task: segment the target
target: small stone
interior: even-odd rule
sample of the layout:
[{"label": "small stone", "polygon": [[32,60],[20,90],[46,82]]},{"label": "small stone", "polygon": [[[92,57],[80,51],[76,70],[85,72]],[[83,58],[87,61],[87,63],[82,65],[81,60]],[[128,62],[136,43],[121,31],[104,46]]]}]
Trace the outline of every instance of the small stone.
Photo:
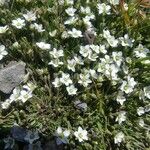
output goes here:
[{"label": "small stone", "polygon": [[23,62],[17,62],[11,61],[13,62],[10,62],[7,66],[2,69],[0,69],[0,91],[1,91],[6,94],[10,94],[12,90],[22,82],[24,78],[25,74],[25,65],[27,65]]},{"label": "small stone", "polygon": [[95,35],[91,32],[87,31],[85,31],[84,36],[84,42],[87,44],[93,44],[95,39]]},{"label": "small stone", "polygon": [[82,102],[79,100],[78,100],[74,102],[75,107],[80,110],[83,111],[87,111],[87,104],[83,102]]}]

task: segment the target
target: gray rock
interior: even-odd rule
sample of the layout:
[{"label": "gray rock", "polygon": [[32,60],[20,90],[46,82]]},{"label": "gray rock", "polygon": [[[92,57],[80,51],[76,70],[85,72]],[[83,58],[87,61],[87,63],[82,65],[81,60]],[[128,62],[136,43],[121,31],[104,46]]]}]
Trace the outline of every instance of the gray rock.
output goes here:
[{"label": "gray rock", "polygon": [[95,39],[95,35],[91,32],[89,31],[85,31],[83,38],[84,36],[84,40],[85,44],[93,44]]},{"label": "gray rock", "polygon": [[56,142],[53,140],[48,142],[47,142],[44,147],[43,150],[63,150],[63,145],[61,145],[57,146]]},{"label": "gray rock", "polygon": [[83,111],[87,111],[87,104],[83,102],[82,102],[79,100],[78,100],[74,102],[75,107],[80,110]]},{"label": "gray rock", "polygon": [[41,146],[41,142],[39,141],[34,144],[25,145],[23,150],[43,150]]},{"label": "gray rock", "polygon": [[0,70],[0,91],[2,91],[4,93],[9,94],[13,89],[14,88],[20,84],[23,80],[25,75],[25,65],[27,65],[23,62],[10,62],[7,66]]},{"label": "gray rock", "polygon": [[27,134],[27,130],[21,127],[17,126],[13,126],[11,130],[11,134],[14,139],[21,142],[26,142],[25,139],[24,139]]}]

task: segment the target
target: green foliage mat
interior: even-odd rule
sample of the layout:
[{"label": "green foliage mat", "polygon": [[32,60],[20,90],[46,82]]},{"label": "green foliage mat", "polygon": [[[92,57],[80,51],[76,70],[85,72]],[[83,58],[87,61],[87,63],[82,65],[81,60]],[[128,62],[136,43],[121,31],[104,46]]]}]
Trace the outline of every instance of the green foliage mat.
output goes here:
[{"label": "green foliage mat", "polygon": [[[63,0],[11,0],[7,2],[0,1],[0,27],[6,27],[6,32],[0,28],[0,46],[4,45],[8,55],[3,55],[1,46],[0,51],[0,57],[2,56],[0,63],[0,68],[4,67],[11,61],[22,61],[26,63],[26,75],[24,80],[19,86],[19,92],[26,92],[32,94],[30,98],[21,97],[14,99],[7,109],[0,108],[0,147],[4,147],[4,139],[10,134],[10,130],[15,123],[24,128],[29,130],[38,131],[40,136],[41,141],[59,137],[65,145],[64,149],[79,150],[148,150],[150,146],[150,106],[149,102],[150,94],[150,57],[149,53],[150,45],[150,27],[149,2],[136,0],[132,1],[128,1],[120,0],[119,4],[114,4],[110,1],[87,0],[66,0],[64,3]],[[67,142],[63,142],[64,138],[64,133],[55,135],[59,126],[64,130],[69,130],[70,134],[67,138]],[[0,93],[0,100],[2,105],[12,95],[15,93],[13,92],[7,95]],[[23,85],[27,85],[31,82],[35,87],[31,91],[28,89],[24,90]],[[74,135],[80,126],[83,130],[79,136]],[[119,94],[119,91],[123,93],[122,98]],[[29,17],[28,11],[32,12]],[[18,18],[22,19],[16,23]],[[77,62],[77,55],[80,59]],[[79,102],[76,106],[75,102]],[[63,72],[65,77],[63,78]]]}]

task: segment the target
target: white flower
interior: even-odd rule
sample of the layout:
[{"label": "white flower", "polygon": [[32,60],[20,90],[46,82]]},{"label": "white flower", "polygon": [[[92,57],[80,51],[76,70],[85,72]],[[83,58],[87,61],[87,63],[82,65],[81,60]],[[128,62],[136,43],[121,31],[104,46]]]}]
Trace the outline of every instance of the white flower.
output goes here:
[{"label": "white flower", "polygon": [[80,84],[84,86],[85,87],[86,87],[91,83],[93,82],[88,78],[90,77],[89,74],[80,74],[79,76],[80,78],[78,82]]},{"label": "white flower", "polygon": [[10,99],[7,99],[3,104],[2,102],[2,107],[5,109],[7,109],[12,102],[20,100],[24,103],[25,102],[30,98],[32,97],[32,92],[35,88],[35,84],[34,86],[33,84],[29,82],[30,83],[26,83],[28,84],[23,86],[23,90],[22,90],[18,87],[16,87],[13,91],[13,92],[9,98]]},{"label": "white flower", "polygon": [[8,109],[8,107],[9,107],[11,103],[10,104],[10,99],[8,99],[3,102],[1,102],[1,108],[4,109]]},{"label": "white flower", "polygon": [[82,32],[81,31],[74,28],[73,27],[72,31],[68,31],[68,33],[71,37],[76,38],[82,37]]},{"label": "white flower", "polygon": [[66,9],[65,12],[70,16],[74,16],[76,11],[76,9],[72,7],[70,7]]},{"label": "white flower", "polygon": [[[114,64],[110,64],[112,65],[108,65],[108,69],[107,66],[105,72],[106,76],[108,76],[109,77],[110,75],[110,79],[114,80],[118,80],[117,74],[119,70],[118,66]],[[108,73],[107,74],[107,72],[108,72]]]},{"label": "white flower", "polygon": [[61,85],[61,84],[60,80],[57,76],[54,81],[51,83],[53,84],[55,88],[62,86]]},{"label": "white flower", "polygon": [[119,0],[108,0],[111,4],[115,5],[119,5]]},{"label": "white flower", "polygon": [[123,81],[121,87],[119,88],[127,94],[131,93],[133,91],[133,87],[128,84],[127,81]]},{"label": "white flower", "polygon": [[7,25],[5,26],[0,26],[0,34],[4,33],[9,29]]},{"label": "white flower", "polygon": [[144,127],[145,124],[143,119],[140,119],[139,121],[139,125],[142,127]]},{"label": "white flower", "polygon": [[65,39],[69,37],[69,35],[67,31],[64,31],[61,36],[63,40],[64,39]]},{"label": "white flower", "polygon": [[124,139],[124,133],[123,132],[119,132],[119,134],[118,132],[114,138],[114,143],[116,144],[120,144]]},{"label": "white flower", "polygon": [[106,64],[105,62],[100,62],[102,63],[98,63],[98,65],[97,72],[102,73],[104,73],[106,66],[105,68]]},{"label": "white flower", "polygon": [[93,50],[91,50],[89,45],[85,45],[87,46],[80,46],[80,49],[79,53],[84,57],[88,57],[88,56],[91,52]]},{"label": "white flower", "polygon": [[100,52],[100,47],[97,45],[92,44],[91,46],[90,44],[90,48],[96,53],[99,54]]},{"label": "white flower", "polygon": [[105,55],[104,58],[100,58],[101,62],[107,64],[113,63],[113,62],[109,55]]},{"label": "white flower", "polygon": [[123,81],[121,87],[119,88],[127,94],[132,92],[133,90],[132,86],[128,85],[127,81]]},{"label": "white flower", "polygon": [[65,130],[63,131],[62,127],[59,126],[56,131],[56,135],[63,136],[66,138],[69,137],[70,133],[70,130]]},{"label": "white flower", "polygon": [[126,112],[124,111],[120,111],[118,117],[117,115],[116,122],[117,120],[120,125],[123,121],[127,120],[126,119]]},{"label": "white flower", "polygon": [[61,135],[63,132],[62,128],[59,126],[56,131],[56,134]]},{"label": "white flower", "polygon": [[75,71],[76,61],[73,59],[69,60],[67,60],[67,64],[68,62],[67,67],[68,69],[73,71],[74,73]]},{"label": "white flower", "polygon": [[83,14],[91,14],[91,10],[90,7],[82,7],[81,5],[80,10]]},{"label": "white flower", "polygon": [[134,78],[132,78],[129,76],[128,75],[127,81],[123,81],[122,85],[121,85],[120,89],[126,93],[127,94],[131,93],[133,91],[135,84],[136,86],[136,81],[135,83]]},{"label": "white flower", "polygon": [[124,8],[127,12],[128,8],[128,4],[126,3],[124,3]]},{"label": "white flower", "polygon": [[36,44],[40,49],[47,50],[51,48],[51,45],[47,43],[43,42],[37,42]]},{"label": "white flower", "polygon": [[103,30],[103,37],[107,40],[108,44],[112,47],[117,47],[118,44],[118,40],[114,38],[116,37],[112,36],[111,35],[109,31],[110,30]]},{"label": "white flower", "polygon": [[66,88],[69,95],[76,95],[77,93],[77,88],[74,87],[74,85],[71,85],[67,87]]},{"label": "white flower", "polygon": [[106,38],[106,39],[111,37],[109,30],[103,30],[103,37]]},{"label": "white flower", "polygon": [[41,24],[33,23],[35,24],[31,24],[30,27],[32,30],[34,28],[35,29],[40,33],[44,32],[45,30],[44,28],[43,30],[43,25]]},{"label": "white flower", "polygon": [[12,20],[12,25],[18,29],[22,29],[25,25],[25,20],[20,18],[19,18],[15,20]]},{"label": "white flower", "polygon": [[104,54],[108,53],[107,52],[106,47],[105,49],[105,45],[100,45],[99,49],[100,47],[100,52]]},{"label": "white flower", "polygon": [[57,137],[56,142],[58,145],[64,143],[64,144],[68,143],[68,139],[66,138],[68,138],[70,134],[70,130],[67,130],[67,129],[63,131],[62,127],[58,127],[56,131],[55,137],[56,136]]},{"label": "white flower", "polygon": [[97,61],[95,60],[99,57],[98,56],[97,54],[92,52],[91,50],[88,56],[88,59],[92,61]]},{"label": "white flower", "polygon": [[53,67],[57,67],[64,64],[64,63],[57,58],[56,59],[52,59],[48,64],[48,65],[52,65]]},{"label": "white flower", "polygon": [[117,47],[118,43],[118,40],[114,38],[116,37],[112,36],[108,38],[107,39],[108,44],[112,47]]},{"label": "white flower", "polygon": [[58,58],[64,56],[64,54],[63,50],[58,50],[55,48],[53,48],[53,50],[49,52],[53,57],[54,58]]},{"label": "white flower", "polygon": [[74,24],[78,19],[79,18],[72,16],[74,17],[70,17],[69,19],[64,22],[64,24],[69,25]]},{"label": "white flower", "polygon": [[70,133],[70,130],[65,130],[63,133],[64,137],[67,137],[65,138],[69,137]]},{"label": "white flower", "polygon": [[49,34],[51,37],[55,37],[57,33],[57,30],[52,30],[54,31],[49,32]]},{"label": "white flower", "polygon": [[4,5],[6,0],[0,0],[0,6]]},{"label": "white flower", "polygon": [[127,80],[129,85],[133,87],[134,88],[137,83],[135,81],[133,77],[130,77],[128,74]]},{"label": "white flower", "polygon": [[149,104],[145,106],[144,109],[146,113],[149,112],[150,112],[150,104]]},{"label": "white flower", "polygon": [[137,48],[134,49],[134,53],[136,57],[140,58],[144,58],[147,57],[147,54],[150,53],[149,49],[145,48],[144,47],[142,44],[139,44]]},{"label": "white flower", "polygon": [[23,16],[27,21],[32,22],[30,21],[35,21],[36,19],[36,13],[32,11],[28,11],[27,14],[23,14]]},{"label": "white flower", "polygon": [[[118,69],[114,64],[110,65],[111,62],[112,64],[112,59],[109,57],[111,56],[105,55],[104,58],[100,58],[101,61],[98,65],[97,72],[103,73],[107,76],[109,76],[113,75],[114,77],[114,73],[117,73],[118,71]],[[114,67],[115,70],[113,70]]]},{"label": "white flower", "polygon": [[78,129],[79,130],[74,132],[75,137],[80,141],[78,142],[81,142],[85,140],[88,140],[87,131],[82,129],[79,125]]},{"label": "white flower", "polygon": [[62,73],[62,77],[60,78],[60,82],[66,85],[67,86],[68,86],[73,83],[71,79],[70,80],[70,75],[66,73]]},{"label": "white flower", "polygon": [[125,59],[128,64],[131,64],[132,62],[132,61],[131,57],[126,57],[126,59]]},{"label": "white flower", "polygon": [[83,19],[83,23],[84,23],[87,29],[87,31],[92,29],[93,27],[91,20],[94,20],[95,19],[95,15],[91,13],[92,14],[87,14],[86,16],[81,19]]},{"label": "white flower", "polygon": [[94,69],[90,69],[89,72],[92,78],[93,77],[95,79],[97,79],[98,76],[95,70]]},{"label": "white flower", "polygon": [[150,86],[146,86],[148,87],[144,87],[144,92],[145,98],[146,96],[149,100],[150,98]]},{"label": "white flower", "polygon": [[150,60],[144,60],[140,62],[143,64],[150,64]]},{"label": "white flower", "polygon": [[86,0],[86,4],[89,4],[90,0]]},{"label": "white flower", "polygon": [[139,94],[139,98],[140,100],[144,100],[145,99],[145,95],[143,90],[140,90]]},{"label": "white flower", "polygon": [[123,72],[127,75],[129,73],[129,69],[127,65],[123,64],[122,67]]},{"label": "white flower", "polygon": [[103,4],[97,4],[99,14],[100,14],[104,13],[109,15],[110,13],[111,7],[110,6],[105,4],[106,3],[101,3]]},{"label": "white flower", "polygon": [[80,56],[75,55],[74,58],[74,59],[76,62],[76,64],[84,65],[84,62]]},{"label": "white flower", "polygon": [[139,107],[137,110],[137,114],[140,116],[144,114],[145,112],[144,107]]},{"label": "white flower", "polygon": [[120,66],[122,62],[123,58],[122,56],[122,52],[112,52],[112,56],[114,61],[115,61],[118,66]]},{"label": "white flower", "polygon": [[26,90],[22,90],[20,93],[20,95],[18,99],[22,101],[24,103],[29,99],[32,97],[32,92]]},{"label": "white flower", "polygon": [[118,91],[120,92],[118,93],[116,101],[120,103],[122,106],[123,104],[126,100],[126,97],[125,99],[124,95],[122,91]]},{"label": "white flower", "polygon": [[73,5],[74,4],[74,0],[66,0],[67,5]]},{"label": "white flower", "polygon": [[3,57],[9,53],[4,49],[6,49],[4,45],[0,45],[0,59],[1,61]]},{"label": "white flower", "polygon": [[63,5],[64,4],[64,0],[58,0],[59,5]]},{"label": "white flower", "polygon": [[87,28],[92,28],[92,24],[90,20],[92,19],[88,16],[84,16],[86,17],[82,18],[84,23],[85,24]]},{"label": "white flower", "polygon": [[15,42],[11,45],[15,48],[18,48],[19,47],[19,43],[17,42]]},{"label": "white flower", "polygon": [[13,91],[13,92],[10,97],[9,99],[12,101],[17,101],[20,95],[20,88],[18,88],[16,87]]},{"label": "white flower", "polygon": [[89,14],[91,15],[87,15],[84,17],[85,19],[91,21],[89,20],[94,20],[95,19],[95,15],[93,14]]},{"label": "white flower", "polygon": [[23,89],[25,89],[30,92],[32,92],[37,86],[31,82],[29,82],[25,85],[23,85]]},{"label": "white flower", "polygon": [[120,37],[119,39],[121,42],[122,47],[123,46],[127,46],[132,47],[133,45],[134,40],[129,38],[128,34],[125,34],[124,37]]}]

